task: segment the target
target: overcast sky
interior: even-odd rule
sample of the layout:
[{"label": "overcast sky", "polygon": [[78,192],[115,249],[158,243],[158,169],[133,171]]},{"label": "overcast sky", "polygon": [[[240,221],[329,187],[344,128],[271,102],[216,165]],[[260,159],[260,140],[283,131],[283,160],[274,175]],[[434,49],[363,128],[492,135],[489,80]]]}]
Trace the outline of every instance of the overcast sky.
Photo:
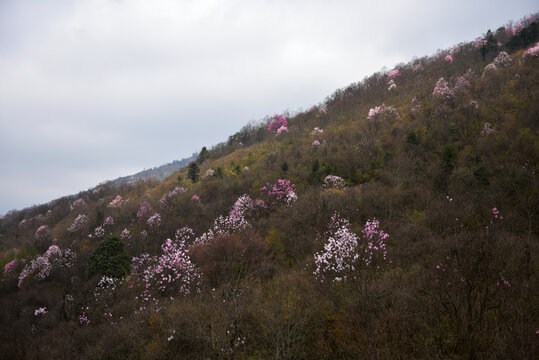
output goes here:
[{"label": "overcast sky", "polygon": [[226,139],[249,121],[287,110],[295,111],[320,102],[336,89],[360,80],[385,66],[389,69],[416,56],[432,55],[436,50],[476,38],[485,32],[539,10],[537,0],[523,1],[467,0],[439,1],[427,0],[363,1],[291,0],[279,1],[87,0],[0,0],[0,215],[14,208],[19,209],[91,188],[101,182],[185,157],[205,146],[210,146]]}]

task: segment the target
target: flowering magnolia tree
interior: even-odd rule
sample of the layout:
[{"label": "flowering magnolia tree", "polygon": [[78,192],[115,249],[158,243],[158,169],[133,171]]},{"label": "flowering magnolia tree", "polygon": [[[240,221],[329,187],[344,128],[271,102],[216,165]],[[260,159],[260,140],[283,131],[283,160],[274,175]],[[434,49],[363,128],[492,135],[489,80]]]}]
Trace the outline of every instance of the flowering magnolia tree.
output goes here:
[{"label": "flowering magnolia tree", "polygon": [[51,245],[47,251],[43,255],[38,257],[25,266],[19,275],[18,287],[21,287],[28,279],[33,278],[40,280],[46,279],[54,271],[64,271],[72,267],[76,258],[76,254],[69,249],[62,250],[56,245]]},{"label": "flowering magnolia tree", "polygon": [[295,186],[290,180],[283,179],[279,179],[276,184],[272,184],[268,183],[261,188],[261,194],[268,199],[267,204],[269,206],[272,208],[280,203],[284,203],[290,205],[297,200],[297,195],[294,190]]},{"label": "flowering magnolia tree", "polygon": [[66,229],[70,232],[75,232],[83,230],[88,224],[89,223],[89,219],[86,215],[80,214],[79,214],[72,225]]},{"label": "flowering magnolia tree", "polygon": [[[199,292],[200,279],[200,275],[196,267],[190,259],[188,248],[186,244],[186,239],[181,238],[175,240],[167,239],[161,246],[162,254],[158,256],[150,256],[147,254],[142,254],[138,257],[133,258],[132,276],[137,277],[142,281],[143,290],[141,294],[138,298],[144,302],[153,300],[157,302],[156,295],[182,294],[186,295],[190,293],[195,289]],[[192,234],[192,230],[184,233],[187,234]]]},{"label": "flowering magnolia tree", "polygon": [[539,59],[539,42],[538,42],[532,47],[531,47],[524,52],[522,56],[523,59]]},{"label": "flowering magnolia tree", "polygon": [[393,70],[389,73],[388,78],[391,79],[398,76],[400,73],[398,69],[395,69]]},{"label": "flowering magnolia tree", "polygon": [[159,201],[159,204],[162,209],[171,210],[173,201],[178,195],[186,192],[186,189],[180,186],[176,186],[173,190],[164,194]]},{"label": "flowering magnolia tree", "polygon": [[73,211],[78,208],[86,206],[87,204],[83,198],[79,198],[70,205],[70,210]]},{"label": "flowering magnolia tree", "polygon": [[382,104],[378,106],[370,109],[368,114],[367,119],[372,122],[383,122],[381,121],[387,122],[394,121],[400,118],[400,116],[396,108],[389,106],[384,105],[386,104]]},{"label": "flowering magnolia tree", "polygon": [[388,263],[385,240],[390,236],[379,228],[379,222],[375,219],[366,222],[361,237],[352,232],[349,220],[340,218],[336,212],[332,217],[329,230],[326,234],[329,238],[324,246],[324,250],[314,255],[316,268],[314,274],[322,281],[326,278],[336,281],[346,281],[355,270],[361,268],[374,268],[378,269],[382,266]]},{"label": "flowering magnolia tree", "polygon": [[442,99],[445,102],[450,104],[454,104],[455,98],[455,94],[454,92],[449,85],[449,84],[442,76],[437,82],[434,89],[432,94],[437,97]]},{"label": "flowering magnolia tree", "polygon": [[15,272],[16,269],[19,262],[17,259],[14,259],[4,265],[3,273],[3,277],[2,279],[3,281],[6,277]]},{"label": "flowering magnolia tree", "polygon": [[141,204],[139,209],[137,213],[137,218],[139,218],[139,219],[147,216],[152,212],[152,208],[150,204],[147,200],[144,200]]},{"label": "flowering magnolia tree", "polygon": [[508,53],[504,51],[503,51],[499,53],[499,55],[494,59],[493,64],[498,68],[503,68],[508,67],[512,65],[512,59]]},{"label": "flowering magnolia tree", "polygon": [[284,128],[287,131],[288,122],[287,122],[286,118],[283,117],[276,114],[271,118],[269,125],[267,129],[268,131],[276,133],[285,131]]},{"label": "flowering magnolia tree", "polygon": [[147,225],[153,230],[158,229],[161,224],[161,218],[160,214],[156,212],[147,220]]},{"label": "flowering magnolia tree", "polygon": [[195,240],[195,244],[199,245],[203,244],[207,244],[217,237],[229,235],[250,227],[247,217],[258,207],[264,207],[265,203],[259,200],[254,201],[247,195],[240,196],[231,209],[228,216],[220,216],[215,220],[211,229],[210,229]]},{"label": "flowering magnolia tree", "polygon": [[329,175],[325,177],[324,182],[322,186],[327,189],[331,188],[336,189],[341,189],[345,186],[345,182],[344,179],[338,176],[334,175]]},{"label": "flowering magnolia tree", "polygon": [[122,197],[120,195],[116,195],[118,196],[110,202],[108,206],[112,208],[119,208],[125,205],[129,201],[128,197],[127,199],[122,199]]},{"label": "flowering magnolia tree", "polygon": [[388,86],[388,91],[390,91],[396,88],[397,86],[394,80],[392,78],[390,81],[389,79]]},{"label": "flowering magnolia tree", "polygon": [[315,127],[311,133],[311,135],[316,137],[319,136],[323,135],[324,131],[323,129],[316,127]]}]

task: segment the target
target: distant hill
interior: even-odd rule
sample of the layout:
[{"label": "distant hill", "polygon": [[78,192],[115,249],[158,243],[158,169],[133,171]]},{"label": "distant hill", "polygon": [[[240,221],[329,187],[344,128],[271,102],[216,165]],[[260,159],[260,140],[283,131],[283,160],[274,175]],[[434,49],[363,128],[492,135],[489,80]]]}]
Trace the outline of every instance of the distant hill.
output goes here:
[{"label": "distant hill", "polygon": [[126,183],[131,184],[143,179],[153,179],[158,181],[162,181],[176,171],[187,165],[191,161],[195,159],[198,155],[197,153],[193,153],[191,157],[180,159],[182,160],[175,160],[169,163],[150,169],[146,169],[135,174],[126,176],[120,177],[109,182],[115,184]]}]

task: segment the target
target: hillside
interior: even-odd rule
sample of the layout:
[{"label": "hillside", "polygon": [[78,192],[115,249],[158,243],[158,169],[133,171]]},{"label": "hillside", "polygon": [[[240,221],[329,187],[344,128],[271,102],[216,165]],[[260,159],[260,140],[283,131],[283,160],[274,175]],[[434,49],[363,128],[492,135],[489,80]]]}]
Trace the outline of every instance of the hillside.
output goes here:
[{"label": "hillside", "polygon": [[10,213],[0,220],[1,269],[0,294],[0,321],[8,331],[0,332],[0,346],[6,358],[153,359],[484,359],[534,359],[538,357],[539,301],[539,189],[536,173],[539,168],[539,52],[537,15],[465,43],[373,75],[334,92],[321,103],[292,116],[274,115],[258,125],[250,124],[224,142],[200,153],[196,161],[160,181],[144,179],[132,183],[108,184],[40,206]]}]

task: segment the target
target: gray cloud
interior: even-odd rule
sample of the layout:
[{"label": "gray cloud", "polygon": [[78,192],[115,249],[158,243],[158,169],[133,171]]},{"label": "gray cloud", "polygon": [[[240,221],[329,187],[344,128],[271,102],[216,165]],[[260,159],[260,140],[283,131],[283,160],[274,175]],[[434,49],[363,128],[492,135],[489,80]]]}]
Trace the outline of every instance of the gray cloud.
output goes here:
[{"label": "gray cloud", "polygon": [[337,88],[359,80],[374,72],[465,40],[471,40],[485,31],[537,10],[535,1],[469,1],[437,2],[420,0],[372,2],[350,1],[174,1],[170,0],[132,1],[81,0],[27,1],[5,0],[0,5],[0,213],[89,188],[101,181],[141,170],[188,155],[204,146],[213,145],[239,129],[250,120],[287,109],[305,108],[322,100]]}]

